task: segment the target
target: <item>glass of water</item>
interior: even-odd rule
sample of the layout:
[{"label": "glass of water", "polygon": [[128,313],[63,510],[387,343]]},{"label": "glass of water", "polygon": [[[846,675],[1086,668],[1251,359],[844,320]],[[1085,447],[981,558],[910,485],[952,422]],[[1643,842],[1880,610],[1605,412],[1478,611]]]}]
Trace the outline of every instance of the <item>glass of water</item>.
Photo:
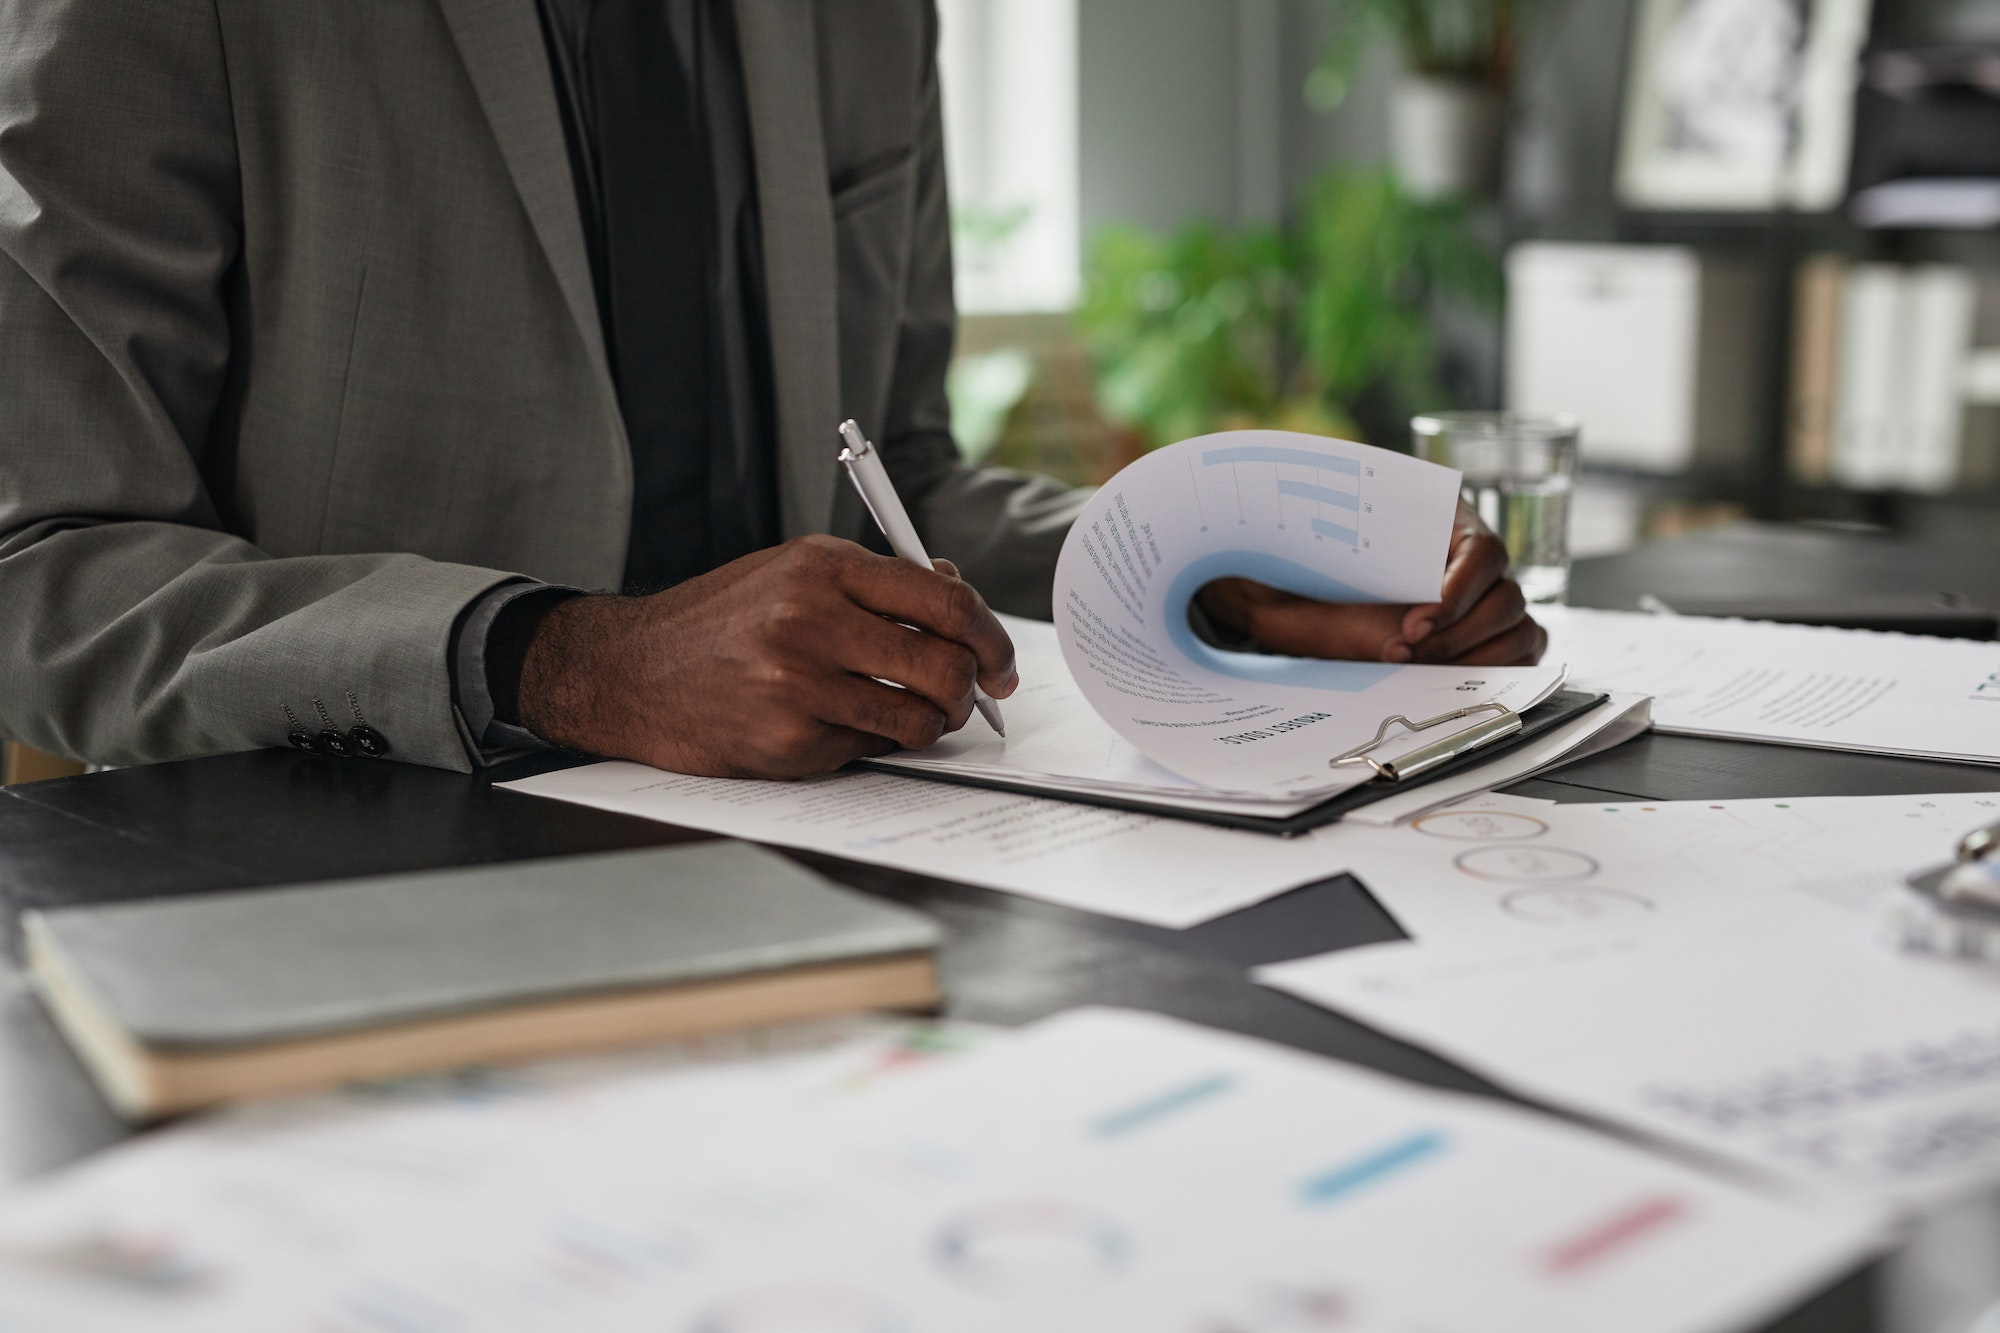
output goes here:
[{"label": "glass of water", "polygon": [[1569,576],[1569,513],[1575,481],[1579,427],[1575,419],[1563,416],[1529,416],[1500,412],[1451,412],[1417,416],[1412,423],[1415,456],[1461,471],[1464,498],[1505,542],[1516,577],[1529,603],[1559,603],[1566,599]]}]

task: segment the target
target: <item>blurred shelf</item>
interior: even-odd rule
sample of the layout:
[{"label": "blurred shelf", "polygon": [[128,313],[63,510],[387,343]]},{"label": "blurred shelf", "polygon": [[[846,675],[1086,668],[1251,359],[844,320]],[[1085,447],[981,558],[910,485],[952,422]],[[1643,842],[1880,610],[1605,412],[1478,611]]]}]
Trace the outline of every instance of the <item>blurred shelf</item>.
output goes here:
[{"label": "blurred shelf", "polygon": [[1963,487],[1941,492],[1847,486],[1830,482],[1805,482],[1793,480],[1786,489],[1799,498],[1846,498],[1886,503],[1953,504],[2000,506],[2000,487],[1992,486]]},{"label": "blurred shelf", "polygon": [[2000,179],[1918,178],[1885,182],[1862,190],[1854,198],[1851,208],[1856,225],[1870,229],[1978,231],[2000,226]]}]

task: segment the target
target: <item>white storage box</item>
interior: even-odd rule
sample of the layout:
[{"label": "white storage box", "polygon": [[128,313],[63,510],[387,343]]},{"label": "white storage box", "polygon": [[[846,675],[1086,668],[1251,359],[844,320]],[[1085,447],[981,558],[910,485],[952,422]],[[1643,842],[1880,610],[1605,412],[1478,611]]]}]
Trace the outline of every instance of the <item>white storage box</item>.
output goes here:
[{"label": "white storage box", "polygon": [[1749,459],[1759,424],[1759,363],[1754,275],[1747,267],[1713,260],[1684,247],[1603,245],[1536,242],[1516,246],[1508,256],[1507,395],[1509,409],[1528,414],[1569,413],[1582,422],[1580,458],[1586,464],[1674,474],[1697,463],[1737,464]]}]

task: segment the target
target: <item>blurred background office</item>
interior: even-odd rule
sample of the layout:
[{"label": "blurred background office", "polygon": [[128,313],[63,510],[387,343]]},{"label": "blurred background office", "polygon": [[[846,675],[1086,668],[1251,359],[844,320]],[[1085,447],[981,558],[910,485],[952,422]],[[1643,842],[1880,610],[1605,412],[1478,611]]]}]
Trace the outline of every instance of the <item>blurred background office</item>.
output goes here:
[{"label": "blurred background office", "polygon": [[1586,556],[1744,518],[1861,524],[1927,537],[1987,532],[2000,505],[2000,5],[1980,0],[942,0],[944,78],[963,327],[953,380],[956,426],[967,453],[1092,483],[1142,450],[1220,427],[1279,424],[1408,449],[1411,413],[1449,407],[1577,413],[1584,469],[1573,512],[1573,553]]}]

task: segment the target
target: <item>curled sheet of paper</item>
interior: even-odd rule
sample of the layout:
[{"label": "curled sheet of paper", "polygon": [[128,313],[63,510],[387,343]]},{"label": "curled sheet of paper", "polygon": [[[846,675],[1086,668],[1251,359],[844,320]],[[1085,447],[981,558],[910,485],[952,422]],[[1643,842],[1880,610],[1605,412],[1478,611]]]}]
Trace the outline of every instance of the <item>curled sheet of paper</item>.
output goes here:
[{"label": "curled sheet of paper", "polygon": [[[1063,656],[1083,695],[1109,725],[1154,761],[1182,777],[1217,789],[1261,793],[1338,791],[1372,776],[1364,765],[1330,770],[1328,759],[1368,741],[1385,719],[1398,714],[1422,721],[1470,704],[1497,702],[1518,711],[1530,707],[1561,684],[1561,667],[1473,668],[1323,661],[1221,651],[1200,640],[1189,624],[1188,606],[1203,585],[1235,576],[1328,602],[1424,604],[1440,598],[1460,474],[1402,454],[1317,436],[1259,429],[1198,437],[1151,453],[1124,469],[1093,498],[1064,543],[1055,580],[1055,619]],[[1387,759],[1438,737],[1398,732],[1378,753]]]}]

